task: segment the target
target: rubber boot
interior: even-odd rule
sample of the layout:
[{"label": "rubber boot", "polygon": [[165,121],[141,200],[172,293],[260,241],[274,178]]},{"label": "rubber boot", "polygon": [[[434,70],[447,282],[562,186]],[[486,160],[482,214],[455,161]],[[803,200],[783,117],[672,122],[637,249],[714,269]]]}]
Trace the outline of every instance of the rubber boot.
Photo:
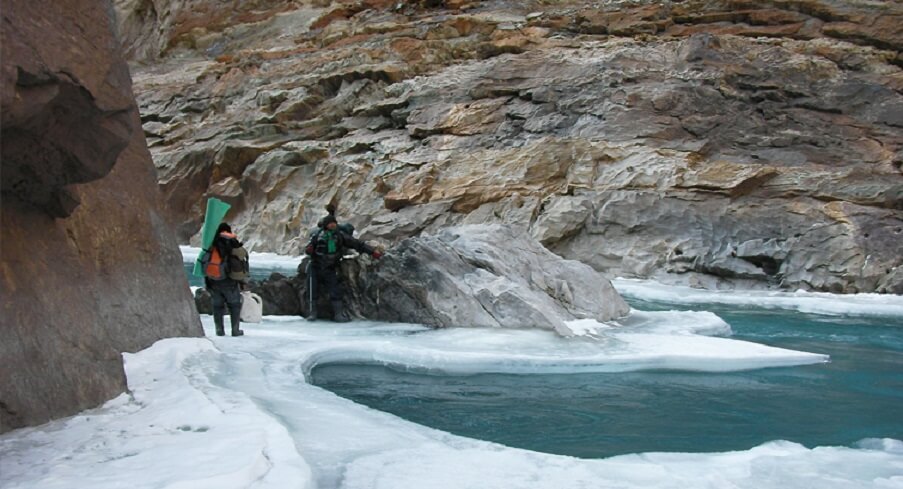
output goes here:
[{"label": "rubber boot", "polygon": [[229,306],[230,313],[231,329],[231,336],[235,337],[244,335],[244,331],[240,329],[240,319],[241,303],[236,306],[232,305]]},{"label": "rubber boot", "polygon": [[334,317],[334,321],[343,323],[348,322],[351,320],[347,314],[343,307],[342,301],[331,301]]},{"label": "rubber boot", "polygon": [[224,325],[224,320],[223,315],[214,314],[214,320],[216,336],[225,336]]}]

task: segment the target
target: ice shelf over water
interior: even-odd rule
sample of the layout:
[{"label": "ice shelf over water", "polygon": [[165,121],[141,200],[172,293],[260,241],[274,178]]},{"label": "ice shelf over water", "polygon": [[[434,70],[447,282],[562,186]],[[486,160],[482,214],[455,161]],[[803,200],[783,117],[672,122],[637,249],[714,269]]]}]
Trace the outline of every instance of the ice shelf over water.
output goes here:
[{"label": "ice shelf over water", "polygon": [[[262,324],[246,325],[244,338],[164,339],[145,351],[124,355],[130,391],[97,409],[38,427],[19,430],[0,436],[0,471],[3,488],[283,488],[566,488],[570,487],[667,488],[768,488],[821,487],[903,487],[903,442],[889,439],[863,440],[858,447],[808,447],[777,440],[746,451],[708,454],[647,453],[592,460],[532,452],[452,435],[359,405],[306,382],[306,374],[316,363],[356,361],[459,374],[478,372],[532,373],[640,370],[650,368],[721,370],[797,365],[825,361],[825,356],[699,334],[727,334],[726,325],[712,313],[636,313],[632,325],[588,325],[586,337],[562,338],[548,331],[457,328],[433,331],[418,325],[358,321],[343,325],[284,317],[267,317]],[[212,333],[211,319],[203,316],[205,331]]]},{"label": "ice shelf over water", "polygon": [[673,285],[667,285],[647,280],[625,279],[615,279],[611,282],[622,296],[644,300],[677,304],[719,304],[792,310],[813,314],[836,315],[885,316],[899,319],[903,325],[903,296],[899,295],[863,293],[857,294],[836,294],[801,291],[766,291],[752,290],[716,291]]}]

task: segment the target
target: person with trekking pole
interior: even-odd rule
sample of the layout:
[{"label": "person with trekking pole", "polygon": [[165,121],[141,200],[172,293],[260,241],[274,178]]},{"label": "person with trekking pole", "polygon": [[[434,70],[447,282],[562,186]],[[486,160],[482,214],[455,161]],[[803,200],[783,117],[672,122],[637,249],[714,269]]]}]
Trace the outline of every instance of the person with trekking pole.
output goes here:
[{"label": "person with trekking pole", "polygon": [[380,259],[382,255],[380,251],[353,237],[339,226],[332,212],[318,222],[318,229],[313,233],[304,252],[311,258],[308,268],[308,297],[309,311],[307,319],[312,321],[318,319],[317,308],[317,299],[320,286],[325,286],[329,296],[333,311],[333,320],[337,322],[347,322],[351,320],[344,307],[343,300],[343,290],[338,270],[339,264],[347,249],[350,248],[369,255],[375,259]]}]

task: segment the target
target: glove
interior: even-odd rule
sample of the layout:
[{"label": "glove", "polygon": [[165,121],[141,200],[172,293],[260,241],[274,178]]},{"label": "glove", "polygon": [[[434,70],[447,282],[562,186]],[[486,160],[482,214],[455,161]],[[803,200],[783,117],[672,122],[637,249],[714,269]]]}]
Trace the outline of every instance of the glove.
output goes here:
[{"label": "glove", "polygon": [[377,250],[375,250],[371,255],[374,259],[378,260],[383,256],[381,252]]},{"label": "glove", "polygon": [[314,247],[312,244],[308,244],[305,250],[305,253],[308,255],[313,255],[314,253]]}]

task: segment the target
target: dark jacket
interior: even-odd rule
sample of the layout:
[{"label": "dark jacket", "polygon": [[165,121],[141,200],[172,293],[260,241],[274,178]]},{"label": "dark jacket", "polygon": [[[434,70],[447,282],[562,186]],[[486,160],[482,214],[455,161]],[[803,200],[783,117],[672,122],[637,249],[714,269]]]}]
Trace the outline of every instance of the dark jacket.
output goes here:
[{"label": "dark jacket", "polygon": [[236,235],[224,232],[217,235],[214,239],[212,246],[216,247],[222,257],[226,257],[230,256],[234,248],[238,248],[243,246],[241,242],[238,240]]},{"label": "dark jacket", "polygon": [[[306,253],[312,256],[314,262],[317,266],[324,267],[336,267],[346,252],[349,248],[354,249],[361,253],[372,255],[375,249],[363,242],[337,229],[331,232],[325,229],[320,229],[312,235],[310,240],[306,249]],[[334,251],[330,252],[329,245],[330,232],[335,243]]]},{"label": "dark jacket", "polygon": [[[211,246],[216,248],[223,260],[228,260],[234,248],[243,247],[242,243],[238,240],[235,234],[223,232],[216,236]],[[239,282],[232,279],[227,276],[222,280],[214,282],[205,277],[205,285],[208,290],[213,286],[217,286],[222,288],[238,286]]]}]

